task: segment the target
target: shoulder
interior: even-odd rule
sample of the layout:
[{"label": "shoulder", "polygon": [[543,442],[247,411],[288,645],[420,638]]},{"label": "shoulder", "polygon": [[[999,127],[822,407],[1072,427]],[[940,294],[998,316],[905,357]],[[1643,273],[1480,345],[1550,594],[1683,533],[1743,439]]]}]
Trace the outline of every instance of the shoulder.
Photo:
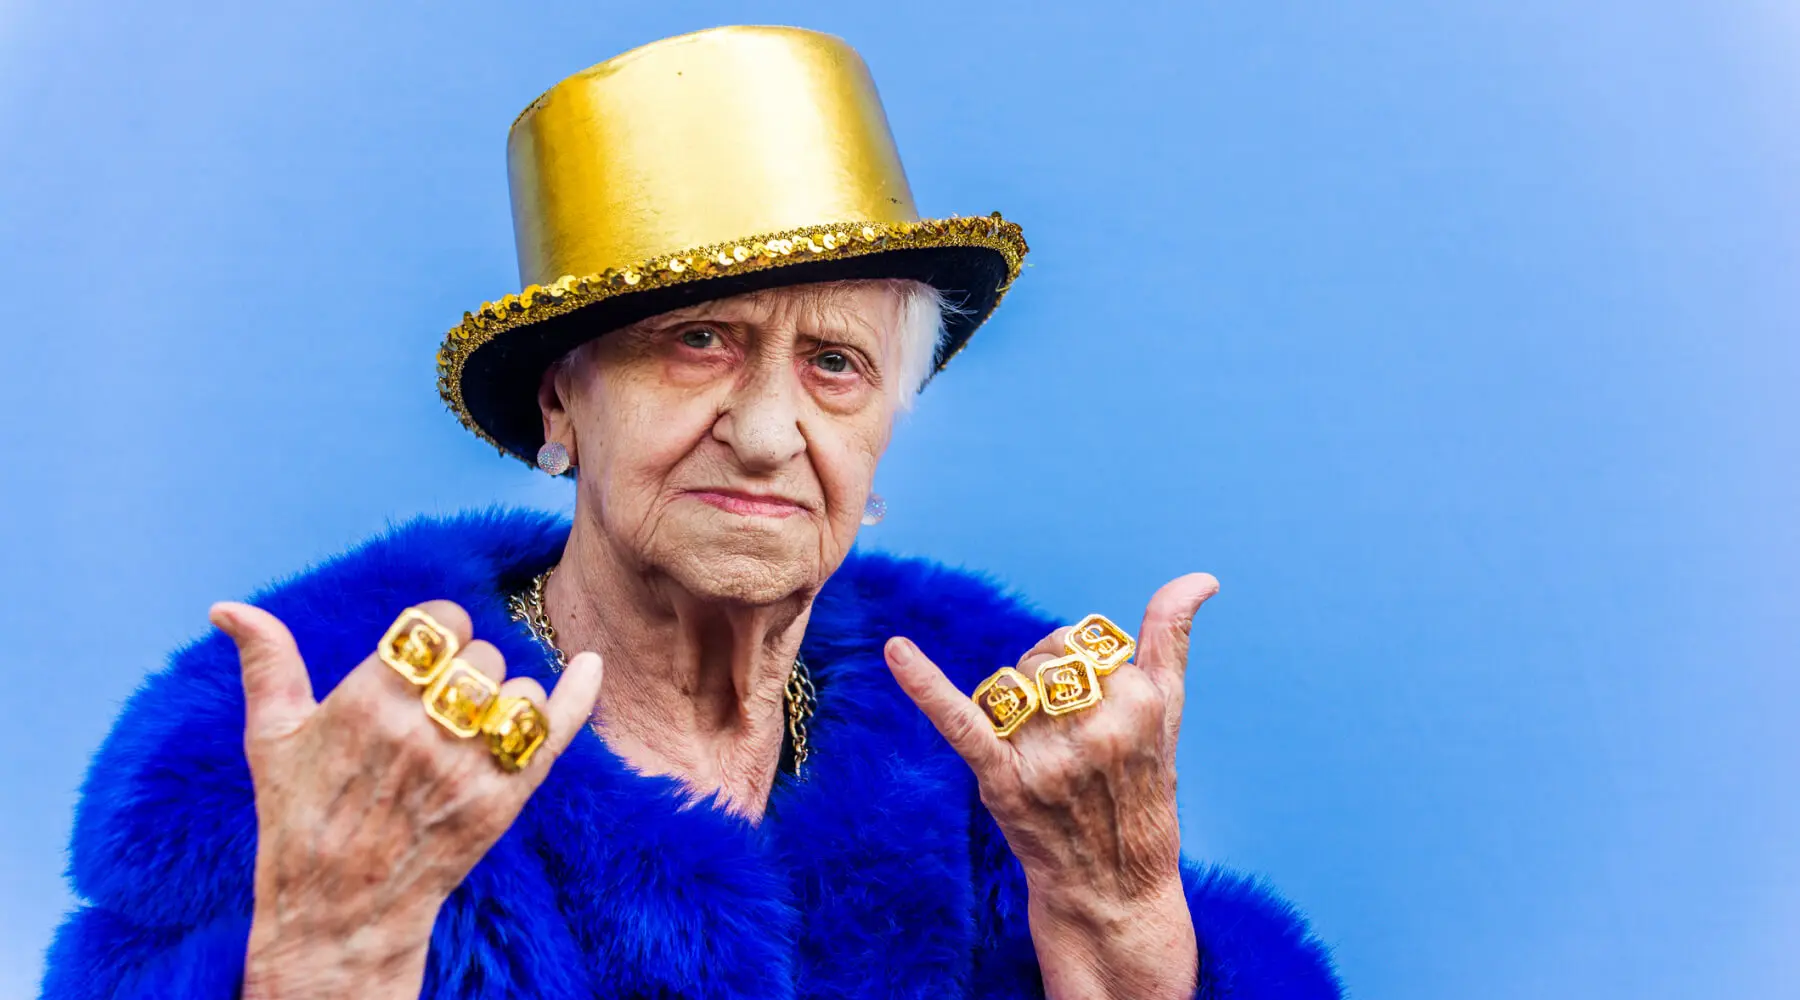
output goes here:
[{"label": "shoulder", "polygon": [[847,559],[816,599],[807,645],[826,661],[843,654],[856,655],[880,649],[890,636],[912,638],[965,691],[1002,665],[1010,665],[1060,623],[988,574],[922,559],[859,550]]},{"label": "shoulder", "polygon": [[[78,895],[154,925],[192,925],[249,900],[254,852],[254,798],[242,749],[243,703],[235,648],[225,635],[210,629],[145,679],[90,762],[76,811],[70,849],[70,875]],[[561,549],[568,527],[554,516],[533,512],[490,510],[446,518],[424,518],[400,524],[332,559],[280,581],[249,599],[289,624],[321,696],[367,655],[396,614],[408,604],[445,598],[502,615],[500,589],[507,577],[548,563]]]}]

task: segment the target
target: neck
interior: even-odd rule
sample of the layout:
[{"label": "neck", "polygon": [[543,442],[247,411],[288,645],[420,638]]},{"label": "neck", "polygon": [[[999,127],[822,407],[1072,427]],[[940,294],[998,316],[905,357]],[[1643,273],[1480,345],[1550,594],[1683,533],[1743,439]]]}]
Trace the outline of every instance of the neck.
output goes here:
[{"label": "neck", "polygon": [[763,814],[777,773],[786,725],[784,695],[810,612],[812,593],[797,594],[773,605],[746,605],[700,599],[661,574],[625,564],[605,538],[578,518],[562,558],[546,586],[545,606],[561,650],[568,656],[589,649],[603,656],[606,675],[594,716],[609,747],[638,772],[678,777],[700,797],[717,794],[727,809],[757,821]]}]

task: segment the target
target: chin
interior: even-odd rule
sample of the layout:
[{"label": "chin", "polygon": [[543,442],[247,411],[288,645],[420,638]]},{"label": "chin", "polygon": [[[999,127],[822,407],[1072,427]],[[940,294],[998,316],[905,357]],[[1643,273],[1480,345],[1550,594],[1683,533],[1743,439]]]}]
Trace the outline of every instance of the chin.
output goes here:
[{"label": "chin", "polygon": [[682,532],[680,539],[671,539],[655,561],[675,583],[700,599],[763,606],[781,601],[800,591],[815,591],[834,568],[819,565],[820,548],[812,531],[765,531],[746,526],[738,529]]}]

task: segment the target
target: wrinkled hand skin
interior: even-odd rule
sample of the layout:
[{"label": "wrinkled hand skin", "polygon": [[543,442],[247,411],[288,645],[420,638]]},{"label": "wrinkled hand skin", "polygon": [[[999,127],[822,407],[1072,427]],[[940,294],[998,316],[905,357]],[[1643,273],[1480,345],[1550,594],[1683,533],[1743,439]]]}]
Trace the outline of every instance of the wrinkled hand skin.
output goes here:
[{"label": "wrinkled hand skin", "polygon": [[[973,770],[983,800],[1022,866],[1028,887],[1031,931],[1047,995],[1055,1000],[1191,998],[1197,989],[1198,957],[1195,935],[1181,881],[1175,766],[1191,626],[1199,607],[1218,590],[1218,582],[1208,574],[1189,574],[1164,585],[1152,598],[1144,616],[1136,659],[1101,679],[1106,698],[1092,707],[1055,718],[1041,711],[1005,740],[996,737],[985,715],[913,642],[897,637],[887,643],[887,662],[902,687]],[[1030,678],[1043,662],[1064,655],[1067,627],[1057,629],[1021,657],[1016,668]]]},{"label": "wrinkled hand skin", "polygon": [[504,659],[490,643],[471,641],[469,616],[455,604],[433,601],[421,607],[459,637],[462,659],[502,683],[501,695],[530,698],[549,721],[550,736],[525,769],[512,775],[497,768],[481,738],[459,739],[425,715],[419,690],[371,653],[322,703],[314,700],[308,673],[286,624],[263,610],[240,604],[215,604],[210,619],[238,645],[246,703],[245,748],[255,792],[258,830],[253,913],[242,996],[250,1000],[356,996],[417,998],[422,987],[431,930],[443,901],[508,828],[592,710],[602,677],[599,657],[588,652],[574,658],[551,698],[531,679],[504,680]]}]

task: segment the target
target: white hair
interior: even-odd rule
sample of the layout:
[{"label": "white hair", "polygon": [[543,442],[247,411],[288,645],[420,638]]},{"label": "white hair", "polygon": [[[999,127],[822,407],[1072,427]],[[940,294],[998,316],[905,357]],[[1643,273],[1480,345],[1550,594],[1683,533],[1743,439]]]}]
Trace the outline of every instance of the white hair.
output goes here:
[{"label": "white hair", "polygon": [[946,317],[956,309],[936,287],[917,280],[895,279],[890,282],[899,296],[899,331],[900,341],[896,377],[893,382],[897,389],[897,405],[900,410],[910,410],[918,393],[932,374],[938,347],[944,335]]}]

